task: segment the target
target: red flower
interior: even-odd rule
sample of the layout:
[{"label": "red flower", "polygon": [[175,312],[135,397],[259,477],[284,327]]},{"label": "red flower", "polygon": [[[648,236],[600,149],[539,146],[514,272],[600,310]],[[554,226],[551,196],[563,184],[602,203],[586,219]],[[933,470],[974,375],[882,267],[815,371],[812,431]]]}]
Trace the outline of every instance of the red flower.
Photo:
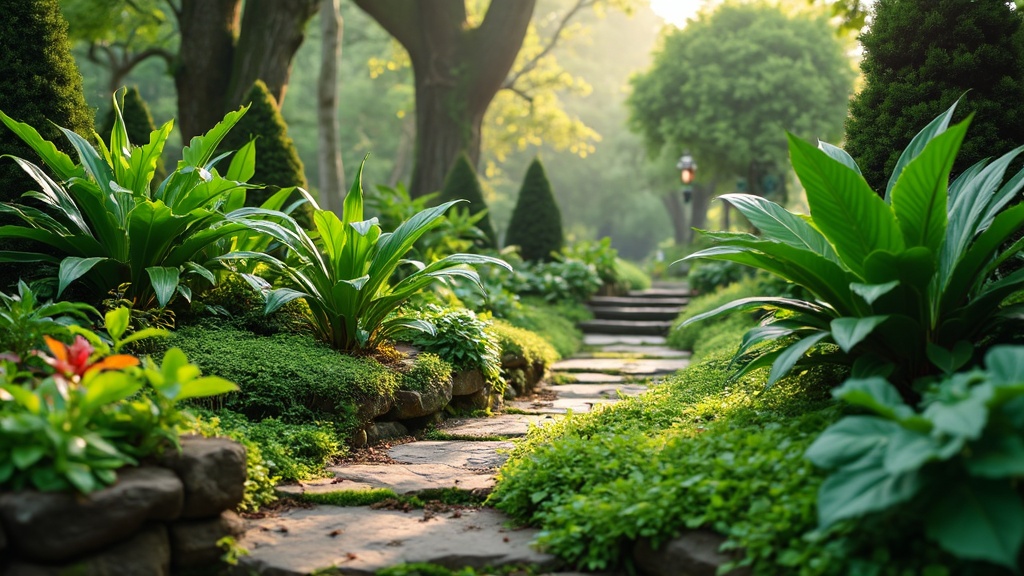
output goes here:
[{"label": "red flower", "polygon": [[136,357],[129,355],[117,355],[109,356],[93,363],[88,362],[94,351],[93,347],[82,335],[76,335],[75,339],[70,347],[59,341],[48,336],[43,337],[52,355],[39,354],[40,357],[58,373],[66,377],[82,377],[89,371],[108,369],[118,369],[138,365],[139,361]]}]

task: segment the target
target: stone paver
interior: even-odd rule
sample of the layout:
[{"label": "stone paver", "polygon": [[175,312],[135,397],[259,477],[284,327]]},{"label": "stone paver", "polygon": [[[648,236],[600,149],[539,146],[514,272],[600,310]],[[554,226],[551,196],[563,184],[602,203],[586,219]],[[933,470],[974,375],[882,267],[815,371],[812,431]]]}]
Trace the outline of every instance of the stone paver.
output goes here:
[{"label": "stone paver", "polygon": [[482,437],[496,436],[515,437],[525,436],[530,426],[541,426],[552,422],[556,420],[551,416],[522,415],[517,414],[504,414],[485,418],[450,419],[439,429],[446,433],[459,436]]},{"label": "stone paver", "polygon": [[604,352],[634,354],[648,358],[672,359],[689,358],[691,353],[687,351],[673,349],[666,346],[645,345],[623,344],[615,344],[602,347],[601,351]]},{"label": "stone paver", "polygon": [[520,564],[555,565],[555,557],[532,550],[529,544],[538,531],[506,529],[507,516],[490,509],[470,510],[442,513],[426,521],[422,512],[374,510],[364,507],[341,508],[330,506],[317,506],[310,509],[293,509],[278,516],[251,521],[251,527],[238,544],[250,552],[240,560],[237,572],[243,574],[255,573],[277,576],[298,576],[333,567],[345,574],[370,575],[383,568],[406,562],[430,562],[454,568],[469,566],[479,568],[489,565]]},{"label": "stone paver", "polygon": [[[611,374],[586,372],[578,372],[566,373],[564,372],[560,375],[571,380],[575,384],[613,384],[622,383],[626,380],[624,376]],[[562,386],[562,384],[555,384],[555,386]],[[553,389],[557,392],[558,388]]]},{"label": "stone paver", "polygon": [[327,468],[334,477],[303,482],[297,485],[278,486],[278,492],[294,495],[305,493],[320,493],[344,490],[363,490],[385,488],[390,489],[399,494],[434,489],[458,487],[467,490],[486,490],[494,487],[494,469],[468,469],[439,464],[354,464],[343,466]]},{"label": "stone paver", "polygon": [[639,376],[649,376],[670,374],[687,367],[689,363],[689,359],[667,359],[663,360],[631,359],[574,358],[555,363],[553,369],[557,371],[602,371]]},{"label": "stone paver", "polygon": [[438,464],[456,468],[493,470],[501,466],[507,458],[507,454],[497,452],[512,449],[512,442],[488,441],[421,441],[395,446],[388,451],[388,455],[396,461],[411,464]]},{"label": "stone paver", "polygon": [[647,335],[622,335],[600,334],[584,334],[584,344],[588,346],[604,346],[620,344],[627,345],[649,345],[656,346],[665,344],[667,339],[663,336]]},{"label": "stone paver", "polygon": [[558,386],[555,390],[559,398],[596,399],[618,398],[618,393],[628,396],[636,396],[648,390],[648,386],[637,384],[616,384],[612,385],[590,384],[569,384]]}]

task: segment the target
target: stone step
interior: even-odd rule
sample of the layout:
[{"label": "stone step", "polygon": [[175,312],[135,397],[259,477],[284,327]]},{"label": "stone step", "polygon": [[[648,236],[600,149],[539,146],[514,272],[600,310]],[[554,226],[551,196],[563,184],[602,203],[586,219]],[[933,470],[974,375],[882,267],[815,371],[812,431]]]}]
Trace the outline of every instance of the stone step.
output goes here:
[{"label": "stone step", "polygon": [[618,334],[596,333],[588,333],[584,335],[584,345],[589,346],[605,347],[610,346],[635,346],[639,347],[656,346],[664,346],[666,342],[665,335],[638,335]]},{"label": "stone step", "polygon": [[591,308],[607,306],[632,306],[655,307],[681,308],[688,304],[690,299],[687,297],[663,298],[659,297],[636,297],[614,296],[594,296],[587,303]]},{"label": "stone step", "polygon": [[646,335],[652,335],[665,336],[671,328],[672,321],[639,321],[617,320],[591,320],[578,323],[579,328],[585,333],[603,334]]},{"label": "stone step", "polygon": [[678,288],[654,288],[638,291],[630,291],[628,294],[629,297],[640,298],[686,298],[690,297],[691,293],[688,287],[680,287]]},{"label": "stone step", "polygon": [[[605,358],[571,358],[554,363],[552,369],[557,372],[575,372],[588,373],[597,371],[639,377],[650,377],[667,375],[687,367],[690,360],[686,358],[670,359],[627,359]],[[557,391],[560,386],[554,386],[550,389]]]},{"label": "stone step", "polygon": [[639,307],[603,306],[592,308],[596,320],[619,320],[642,321],[673,321],[679,314],[680,308],[656,307]]}]

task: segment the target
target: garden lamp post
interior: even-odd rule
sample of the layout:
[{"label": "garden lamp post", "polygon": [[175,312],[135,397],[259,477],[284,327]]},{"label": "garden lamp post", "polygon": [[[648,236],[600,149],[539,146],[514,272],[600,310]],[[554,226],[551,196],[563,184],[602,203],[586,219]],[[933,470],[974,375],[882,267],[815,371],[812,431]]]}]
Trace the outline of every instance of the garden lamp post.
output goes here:
[{"label": "garden lamp post", "polygon": [[684,186],[683,193],[684,202],[689,204],[692,194],[692,190],[691,186],[694,179],[697,166],[692,156],[688,151],[684,151],[677,164],[677,167],[680,171],[681,180]]}]

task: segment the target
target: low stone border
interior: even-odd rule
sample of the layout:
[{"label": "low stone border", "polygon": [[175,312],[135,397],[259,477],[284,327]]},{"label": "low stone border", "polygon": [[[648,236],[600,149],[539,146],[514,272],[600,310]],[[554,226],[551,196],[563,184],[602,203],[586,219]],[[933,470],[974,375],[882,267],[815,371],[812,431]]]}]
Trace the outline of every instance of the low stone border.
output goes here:
[{"label": "low stone border", "polygon": [[217,562],[221,554],[216,542],[226,536],[237,536],[244,531],[243,522],[232,510],[242,501],[246,476],[245,448],[230,440],[218,438],[182,437],[182,453],[170,451],[154,464],[119,470],[117,483],[87,496],[67,492],[45,493],[30,490],[0,493],[0,572],[6,575],[109,574],[149,576],[170,575],[172,566],[176,569],[208,567]]},{"label": "low stone border", "polygon": [[[738,558],[719,550],[726,540],[725,536],[709,530],[692,530],[664,543],[655,549],[647,538],[636,542],[633,549],[633,558],[641,573],[647,576],[716,576],[719,567]],[[750,570],[745,566],[728,572],[728,576],[750,576]]]}]

